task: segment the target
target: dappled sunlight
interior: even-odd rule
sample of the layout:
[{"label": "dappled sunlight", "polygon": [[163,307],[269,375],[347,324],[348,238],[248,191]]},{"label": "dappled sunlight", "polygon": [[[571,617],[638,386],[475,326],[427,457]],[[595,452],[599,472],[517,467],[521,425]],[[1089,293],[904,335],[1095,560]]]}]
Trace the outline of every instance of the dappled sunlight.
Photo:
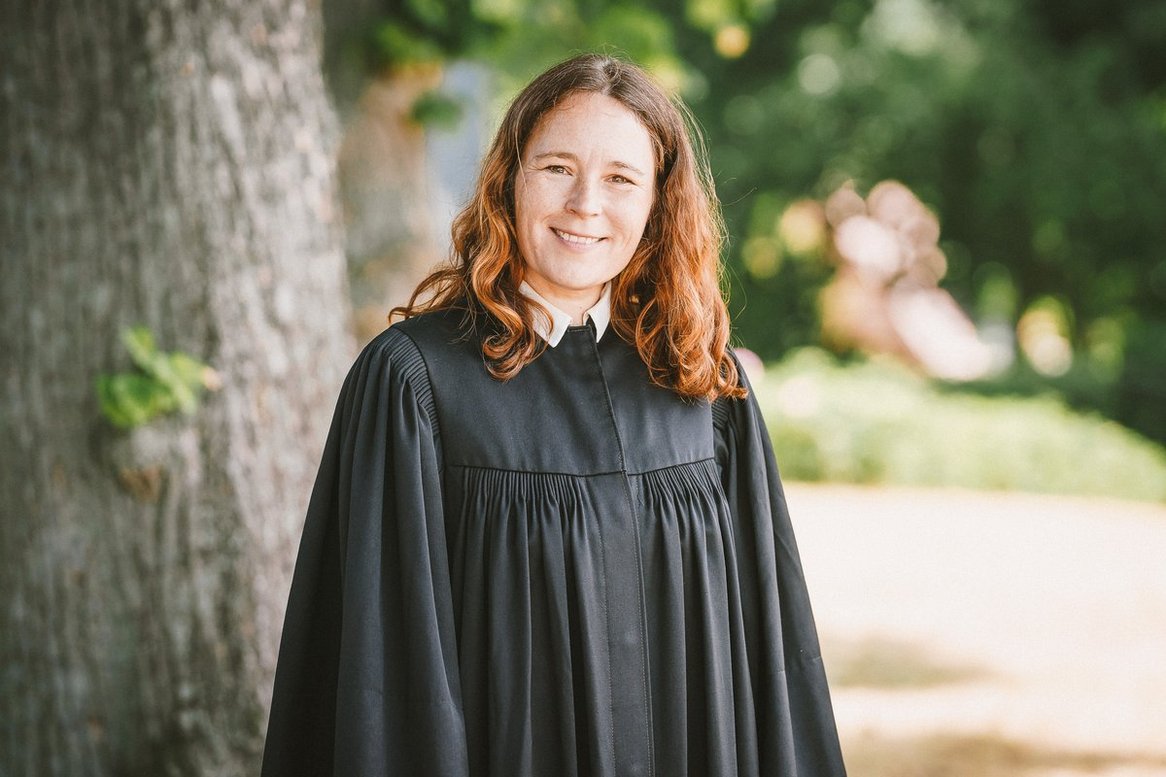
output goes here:
[{"label": "dappled sunlight", "polygon": [[989,734],[967,736],[953,735],[927,735],[915,737],[883,737],[868,732],[847,739],[848,767],[851,773],[863,777],[1007,777],[1023,774],[1027,777],[1071,777],[1075,775],[1090,775],[1094,777],[1156,777],[1166,772],[1166,757],[1117,751],[1097,751],[1075,752],[1040,747]]},{"label": "dappled sunlight", "polygon": [[1051,296],[1035,301],[1021,317],[1017,325],[1017,337],[1021,349],[1035,370],[1044,375],[1057,376],[1065,374],[1072,365],[1073,357],[1072,347],[1068,335],[1068,313],[1064,305]]},{"label": "dappled sunlight", "polygon": [[870,635],[857,639],[825,634],[821,637],[824,658],[829,668],[832,688],[901,689],[930,688],[980,680],[992,676],[986,668],[960,660],[955,660],[915,643],[885,636]]}]

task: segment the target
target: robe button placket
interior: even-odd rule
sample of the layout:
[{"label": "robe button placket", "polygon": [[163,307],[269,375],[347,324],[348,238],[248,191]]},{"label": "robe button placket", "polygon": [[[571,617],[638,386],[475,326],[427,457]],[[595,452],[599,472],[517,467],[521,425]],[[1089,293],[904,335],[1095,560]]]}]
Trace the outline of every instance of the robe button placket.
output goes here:
[{"label": "robe button placket", "polygon": [[635,507],[623,442],[621,438],[597,340],[592,330],[584,330],[587,335],[595,366],[604,389],[602,413],[609,419],[613,441],[618,452],[620,472],[611,475],[620,478],[623,506],[613,505],[600,529],[604,549],[608,626],[608,648],[613,680],[613,754],[617,777],[652,775],[653,748],[651,694],[648,684],[649,669],[646,642],[646,614],[638,512]]}]

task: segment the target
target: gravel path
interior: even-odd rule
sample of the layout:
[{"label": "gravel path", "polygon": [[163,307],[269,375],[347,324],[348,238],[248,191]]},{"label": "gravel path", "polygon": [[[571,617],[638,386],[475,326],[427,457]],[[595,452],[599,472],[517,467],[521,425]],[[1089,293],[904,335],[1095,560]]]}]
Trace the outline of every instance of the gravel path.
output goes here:
[{"label": "gravel path", "polygon": [[[1101,760],[1051,767],[1038,759],[1009,773],[1051,774],[1166,775],[1166,506],[1104,500],[940,490],[880,489],[790,484],[788,496],[831,675],[839,724],[849,748],[869,739],[920,741],[941,736],[1020,742],[1046,754],[1096,755]],[[898,655],[907,677],[886,674]]]}]

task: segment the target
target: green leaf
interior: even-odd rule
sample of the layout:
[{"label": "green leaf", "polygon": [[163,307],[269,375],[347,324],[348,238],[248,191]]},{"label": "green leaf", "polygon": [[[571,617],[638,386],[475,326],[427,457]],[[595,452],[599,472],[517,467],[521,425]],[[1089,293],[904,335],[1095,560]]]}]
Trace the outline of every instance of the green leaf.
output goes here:
[{"label": "green leaf", "polygon": [[127,428],[142,425],[158,415],[174,408],[174,401],[167,391],[149,376],[131,373],[100,377],[98,386],[103,412],[117,426]]},{"label": "green leaf", "polygon": [[152,332],[144,327],[134,327],[123,332],[121,338],[139,371],[99,376],[96,385],[102,414],[115,426],[126,429],[141,425],[160,415],[177,411],[190,415],[197,409],[199,397],[204,389],[211,386],[211,377],[217,385],[217,375],[208,366],[182,352],[166,353],[158,351]]},{"label": "green leaf", "polygon": [[134,417],[124,409],[117,399],[113,384],[115,380],[114,376],[100,375],[96,381],[96,388],[102,413],[106,419],[119,428],[126,429],[134,427]]},{"label": "green leaf", "polygon": [[207,366],[187,354],[180,352],[172,352],[168,357],[172,371],[183,384],[193,387],[204,385],[204,377]]},{"label": "green leaf", "polygon": [[123,331],[122,341],[137,366],[143,370],[150,371],[158,351],[152,332],[145,326],[136,326]]},{"label": "green leaf", "polygon": [[153,376],[161,386],[176,407],[186,413],[192,412],[196,404],[196,398],[191,387],[184,382],[179,372],[175,369],[171,358],[157,359]]}]

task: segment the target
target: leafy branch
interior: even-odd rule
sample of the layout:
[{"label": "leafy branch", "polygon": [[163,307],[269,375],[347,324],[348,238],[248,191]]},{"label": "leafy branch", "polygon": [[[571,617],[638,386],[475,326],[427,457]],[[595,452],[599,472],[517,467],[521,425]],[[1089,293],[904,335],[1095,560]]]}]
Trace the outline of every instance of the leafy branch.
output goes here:
[{"label": "leafy branch", "polygon": [[163,352],[158,349],[152,332],[146,327],[138,326],[123,331],[121,339],[138,370],[97,377],[96,386],[102,413],[112,424],[124,430],[145,424],[158,416],[178,412],[189,415],[196,411],[203,390],[214,391],[221,387],[220,377],[214,369],[182,352]]}]

